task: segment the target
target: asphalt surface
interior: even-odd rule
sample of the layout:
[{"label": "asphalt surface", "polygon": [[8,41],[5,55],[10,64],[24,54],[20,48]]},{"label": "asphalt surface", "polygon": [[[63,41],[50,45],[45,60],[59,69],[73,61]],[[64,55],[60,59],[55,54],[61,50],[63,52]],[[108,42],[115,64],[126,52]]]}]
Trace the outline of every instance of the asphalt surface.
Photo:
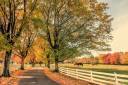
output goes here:
[{"label": "asphalt surface", "polygon": [[30,70],[23,73],[23,75],[17,77],[20,78],[19,85],[60,85],[55,82],[51,80],[46,76],[44,76],[46,75],[42,73],[42,69],[32,69],[34,70]]}]

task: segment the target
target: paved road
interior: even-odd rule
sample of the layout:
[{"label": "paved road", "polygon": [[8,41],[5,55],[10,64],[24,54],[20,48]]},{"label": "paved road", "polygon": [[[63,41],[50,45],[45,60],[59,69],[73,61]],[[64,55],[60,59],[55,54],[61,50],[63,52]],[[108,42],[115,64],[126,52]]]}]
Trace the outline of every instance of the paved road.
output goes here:
[{"label": "paved road", "polygon": [[18,76],[19,79],[20,77],[20,80],[19,85],[60,85],[55,82],[51,80],[42,73],[42,69],[32,69],[34,70],[30,70],[24,73],[23,74],[22,76]]}]

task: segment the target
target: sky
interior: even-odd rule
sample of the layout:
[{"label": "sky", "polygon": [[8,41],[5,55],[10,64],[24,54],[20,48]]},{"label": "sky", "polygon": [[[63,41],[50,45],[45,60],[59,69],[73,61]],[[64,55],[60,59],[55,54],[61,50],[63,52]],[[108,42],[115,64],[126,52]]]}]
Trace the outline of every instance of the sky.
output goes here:
[{"label": "sky", "polygon": [[94,56],[98,56],[100,54],[104,54],[118,52],[128,52],[128,0],[97,0],[103,2],[107,2],[109,7],[108,11],[107,9],[108,14],[110,14],[114,19],[112,22],[112,26],[113,30],[112,32],[113,40],[111,42],[111,47],[112,51],[107,51],[103,52],[95,51],[92,52]]},{"label": "sky", "polygon": [[113,30],[112,34],[114,38],[113,39],[111,43],[112,52],[125,52],[127,51],[128,53],[128,0],[101,0],[99,1],[107,2],[109,5],[108,13],[115,19],[112,21],[112,26]]}]

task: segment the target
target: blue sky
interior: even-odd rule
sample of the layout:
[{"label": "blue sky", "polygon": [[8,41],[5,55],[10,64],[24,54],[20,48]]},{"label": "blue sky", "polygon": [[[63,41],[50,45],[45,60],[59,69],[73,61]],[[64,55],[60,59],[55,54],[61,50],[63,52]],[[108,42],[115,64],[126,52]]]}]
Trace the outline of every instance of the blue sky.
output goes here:
[{"label": "blue sky", "polygon": [[114,30],[112,33],[114,38],[111,44],[112,50],[114,52],[124,51],[122,52],[127,51],[128,51],[128,0],[99,0],[105,2],[107,2],[108,3],[110,8],[108,10],[109,14],[111,14],[114,19],[112,23],[112,27]]}]

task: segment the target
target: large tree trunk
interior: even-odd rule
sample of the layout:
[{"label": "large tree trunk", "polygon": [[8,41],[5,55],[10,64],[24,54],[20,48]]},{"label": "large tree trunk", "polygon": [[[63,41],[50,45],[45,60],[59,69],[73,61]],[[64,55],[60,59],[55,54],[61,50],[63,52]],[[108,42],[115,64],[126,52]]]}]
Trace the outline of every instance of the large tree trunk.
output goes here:
[{"label": "large tree trunk", "polygon": [[58,61],[58,56],[55,56],[55,72],[59,72]]},{"label": "large tree trunk", "polygon": [[5,77],[10,77],[10,73],[9,68],[10,61],[12,50],[7,50],[9,51],[6,51],[4,62],[4,64],[2,76]]},{"label": "large tree trunk", "polygon": [[21,61],[21,68],[19,69],[24,70],[24,58],[22,58]]},{"label": "large tree trunk", "polygon": [[47,57],[47,67],[50,68],[50,58],[48,54]]}]

